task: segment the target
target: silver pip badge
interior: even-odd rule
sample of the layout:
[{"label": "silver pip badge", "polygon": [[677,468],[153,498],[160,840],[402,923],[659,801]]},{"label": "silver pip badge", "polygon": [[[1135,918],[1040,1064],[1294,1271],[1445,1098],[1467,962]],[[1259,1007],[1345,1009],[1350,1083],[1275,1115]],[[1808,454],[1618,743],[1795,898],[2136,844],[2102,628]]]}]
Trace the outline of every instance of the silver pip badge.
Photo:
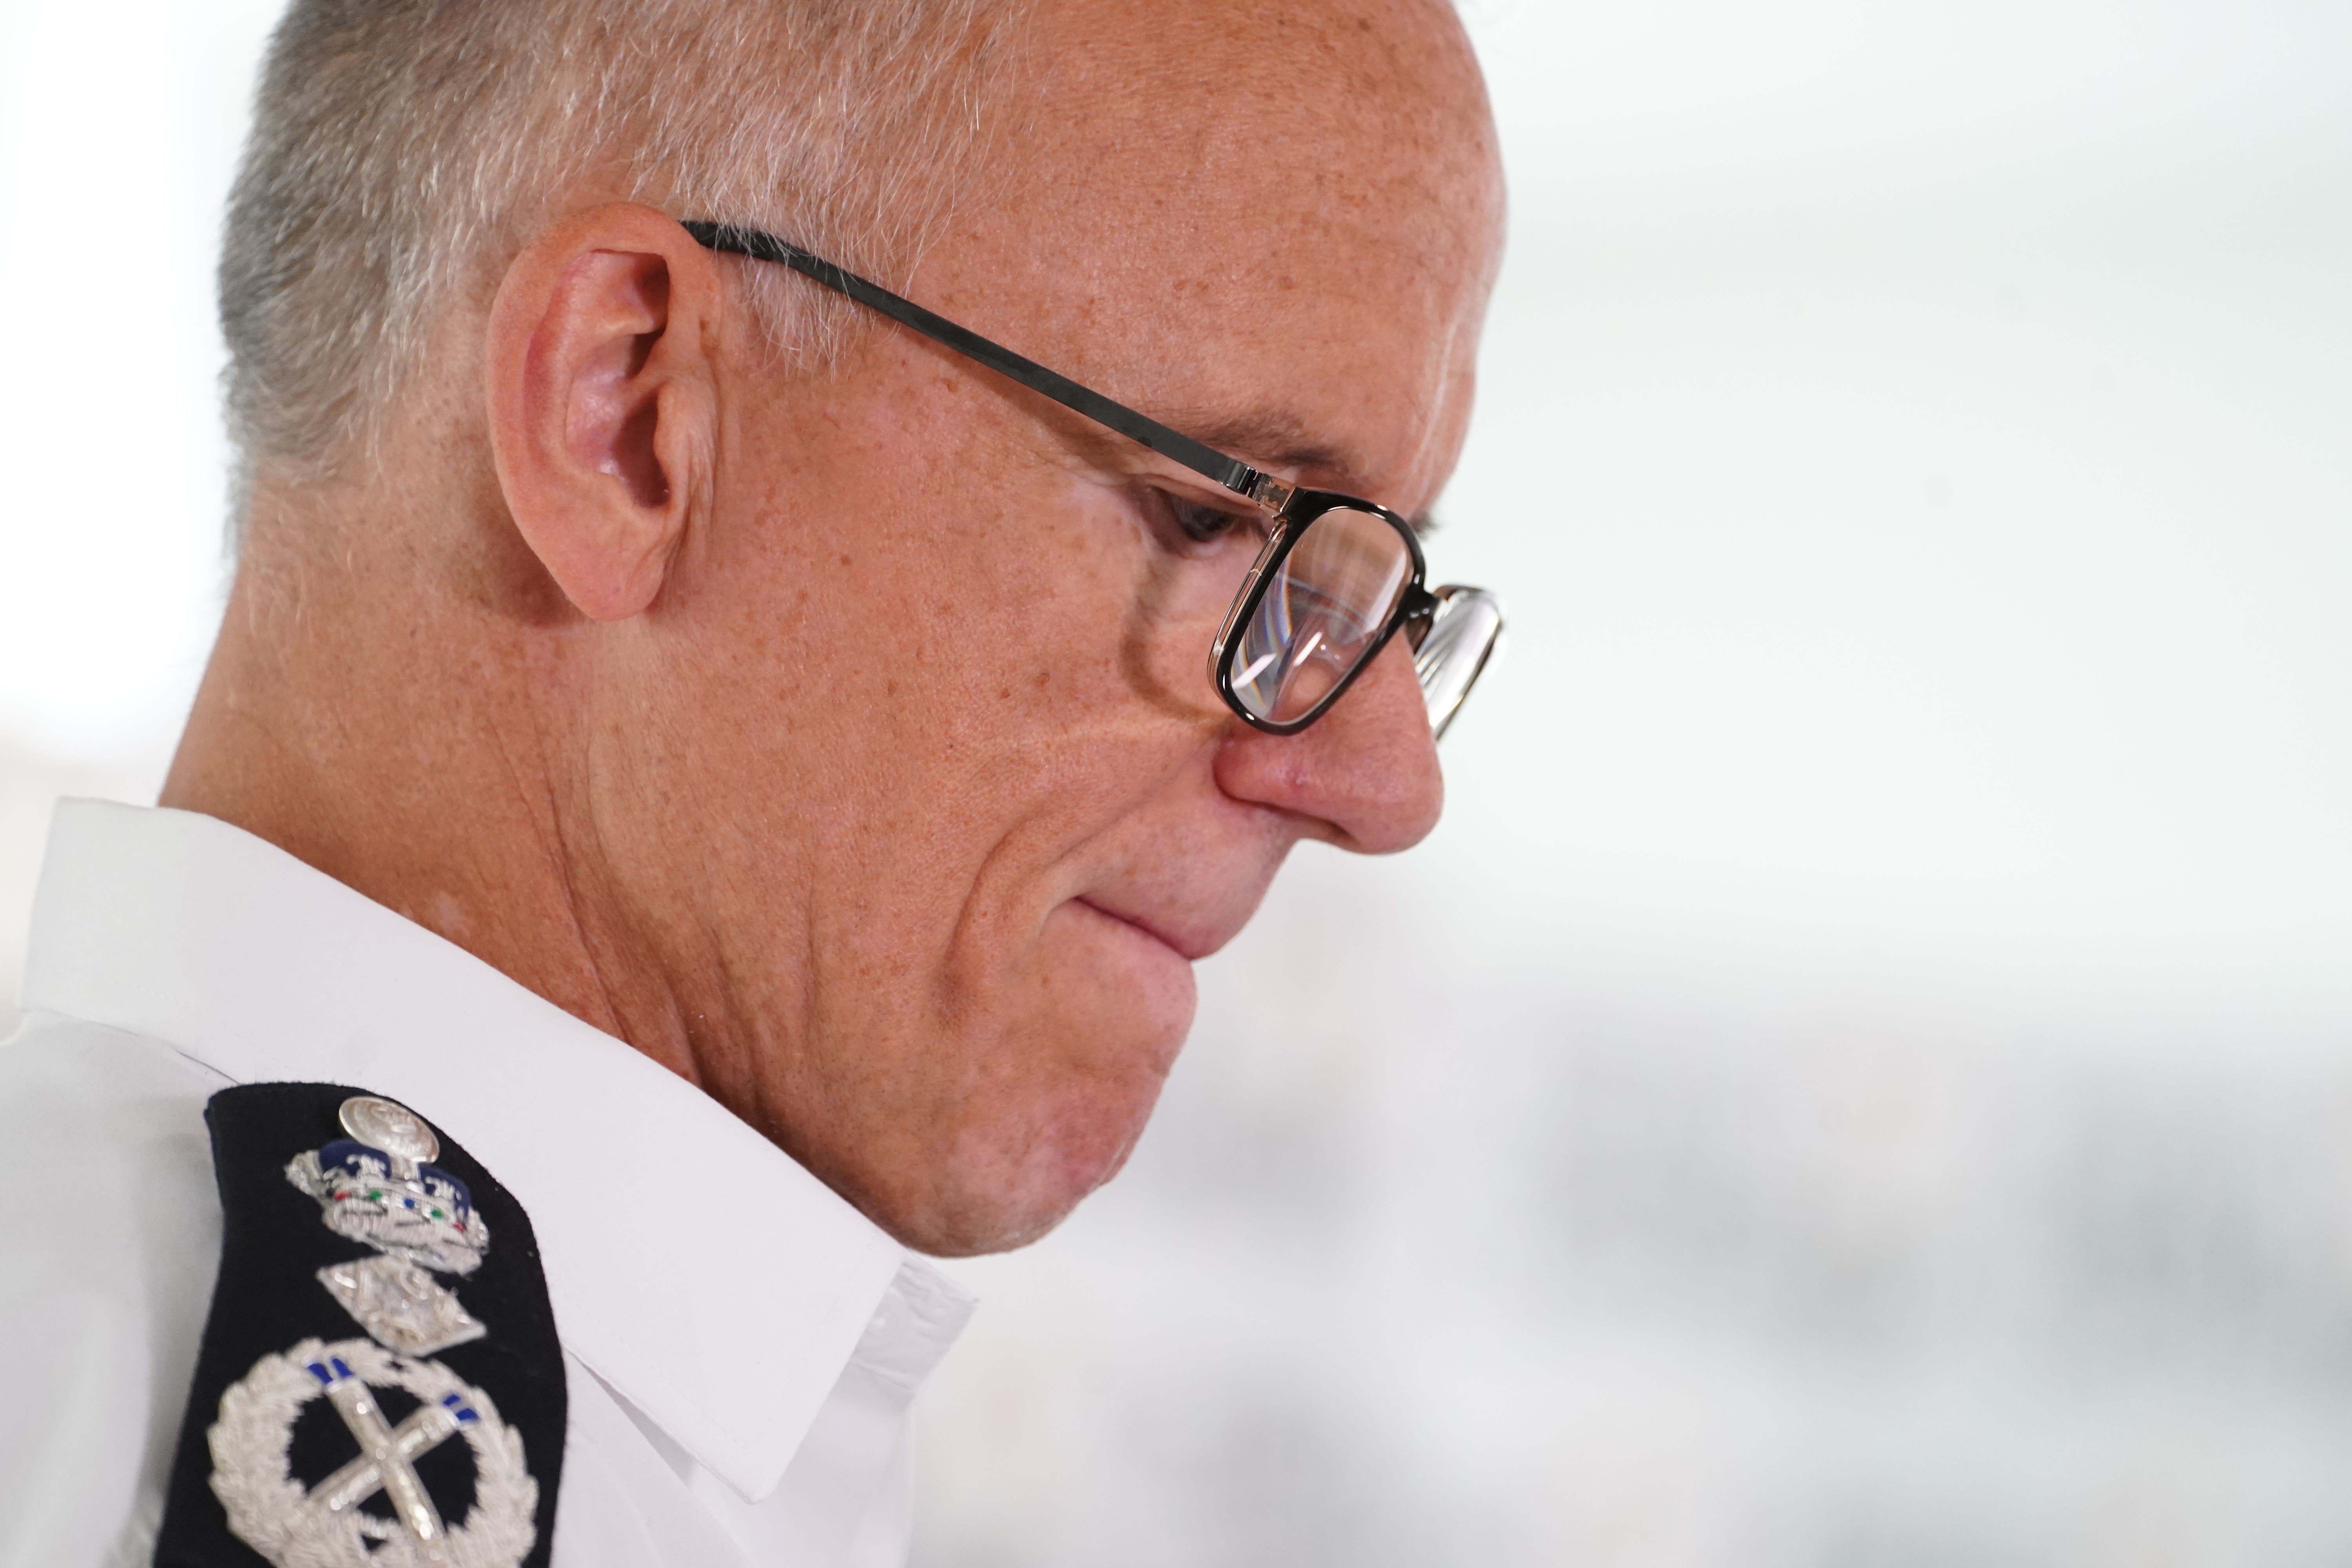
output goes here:
[{"label": "silver pip badge", "polygon": [[432,1165],[440,1150],[430,1127],[403,1106],[373,1097],[353,1097],[341,1107],[340,1121],[352,1137],[299,1155],[286,1168],[289,1182],[318,1201],[330,1230],[375,1247],[381,1256],[320,1269],[320,1283],[375,1340],[407,1355],[426,1355],[482,1337],[487,1331],[426,1269],[467,1276],[478,1267],[490,1239],[462,1183]]}]

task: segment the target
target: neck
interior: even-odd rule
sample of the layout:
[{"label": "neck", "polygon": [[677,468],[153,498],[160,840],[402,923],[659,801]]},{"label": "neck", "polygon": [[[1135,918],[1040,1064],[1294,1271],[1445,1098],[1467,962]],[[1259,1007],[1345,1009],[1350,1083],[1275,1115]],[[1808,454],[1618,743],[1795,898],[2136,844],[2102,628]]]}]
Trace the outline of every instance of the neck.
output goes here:
[{"label": "neck", "polygon": [[563,606],[525,588],[520,603],[497,586],[495,567],[466,585],[432,578],[398,519],[343,517],[256,530],[236,577],[223,626],[160,800],[242,827],[461,947],[574,1015],[698,1082],[681,1010],[600,896],[593,833],[574,784],[580,747],[554,701],[572,676],[563,664]]}]

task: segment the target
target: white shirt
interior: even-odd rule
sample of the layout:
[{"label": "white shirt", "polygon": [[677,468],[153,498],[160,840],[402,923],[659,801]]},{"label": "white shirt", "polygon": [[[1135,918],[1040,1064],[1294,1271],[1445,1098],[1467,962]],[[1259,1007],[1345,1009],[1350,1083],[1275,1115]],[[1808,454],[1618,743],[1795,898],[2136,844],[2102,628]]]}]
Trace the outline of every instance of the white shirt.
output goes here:
[{"label": "white shirt", "polygon": [[553,1546],[553,1568],[743,1568],[751,1563],[859,1568],[905,1560],[908,1503],[904,1428],[908,1402],[969,1317],[971,1300],[769,1142],[695,1088],[451,944],[239,829],[195,814],[70,801],[58,807],[36,900],[19,1034],[0,1048],[0,1566],[148,1563],[217,1263],[222,1224],[203,1110],[209,1096],[236,1082],[309,1081],[354,1085],[405,1103],[437,1123],[515,1196],[530,1217],[565,1357],[569,1415]]}]

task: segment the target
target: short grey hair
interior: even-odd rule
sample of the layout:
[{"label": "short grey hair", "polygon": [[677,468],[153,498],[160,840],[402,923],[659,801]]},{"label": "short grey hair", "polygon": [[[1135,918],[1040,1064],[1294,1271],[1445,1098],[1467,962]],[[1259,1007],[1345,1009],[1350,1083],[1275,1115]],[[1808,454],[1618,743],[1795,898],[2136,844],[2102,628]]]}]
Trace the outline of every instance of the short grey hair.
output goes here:
[{"label": "short grey hair", "polygon": [[[226,416],[239,458],[238,510],[256,467],[318,479],[365,450],[399,388],[418,369],[430,324],[454,300],[486,300],[508,261],[566,197],[587,190],[691,216],[758,224],[884,278],[908,266],[970,165],[1011,22],[1002,0],[294,0],[273,35],[259,80],[253,129],[228,205],[219,277]],[[771,338],[784,350],[824,353],[838,333],[841,304],[758,268],[746,281]]]}]

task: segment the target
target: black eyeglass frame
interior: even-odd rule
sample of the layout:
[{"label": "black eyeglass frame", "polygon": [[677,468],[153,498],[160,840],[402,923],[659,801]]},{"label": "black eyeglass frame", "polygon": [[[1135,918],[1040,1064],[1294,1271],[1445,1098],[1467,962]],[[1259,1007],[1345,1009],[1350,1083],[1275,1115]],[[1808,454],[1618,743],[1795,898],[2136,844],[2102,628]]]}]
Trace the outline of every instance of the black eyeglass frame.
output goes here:
[{"label": "black eyeglass frame", "polygon": [[[1408,521],[1374,502],[1339,492],[1302,489],[1195,440],[833,263],[762,230],[704,220],[687,220],[680,226],[709,250],[782,265],[1193,471],[1266,513],[1272,528],[1210,650],[1210,674],[1219,695],[1233,712],[1254,728],[1274,735],[1296,734],[1321,718],[1402,628],[1416,651],[1449,591],[1431,592],[1426,585],[1426,563],[1416,531]],[[1404,542],[1411,564],[1410,578],[1384,626],[1338,682],[1302,715],[1286,721],[1260,717],[1242,700],[1232,676],[1244,628],[1250,624],[1285,561],[1318,518],[1341,508],[1369,513],[1387,522]]]}]

